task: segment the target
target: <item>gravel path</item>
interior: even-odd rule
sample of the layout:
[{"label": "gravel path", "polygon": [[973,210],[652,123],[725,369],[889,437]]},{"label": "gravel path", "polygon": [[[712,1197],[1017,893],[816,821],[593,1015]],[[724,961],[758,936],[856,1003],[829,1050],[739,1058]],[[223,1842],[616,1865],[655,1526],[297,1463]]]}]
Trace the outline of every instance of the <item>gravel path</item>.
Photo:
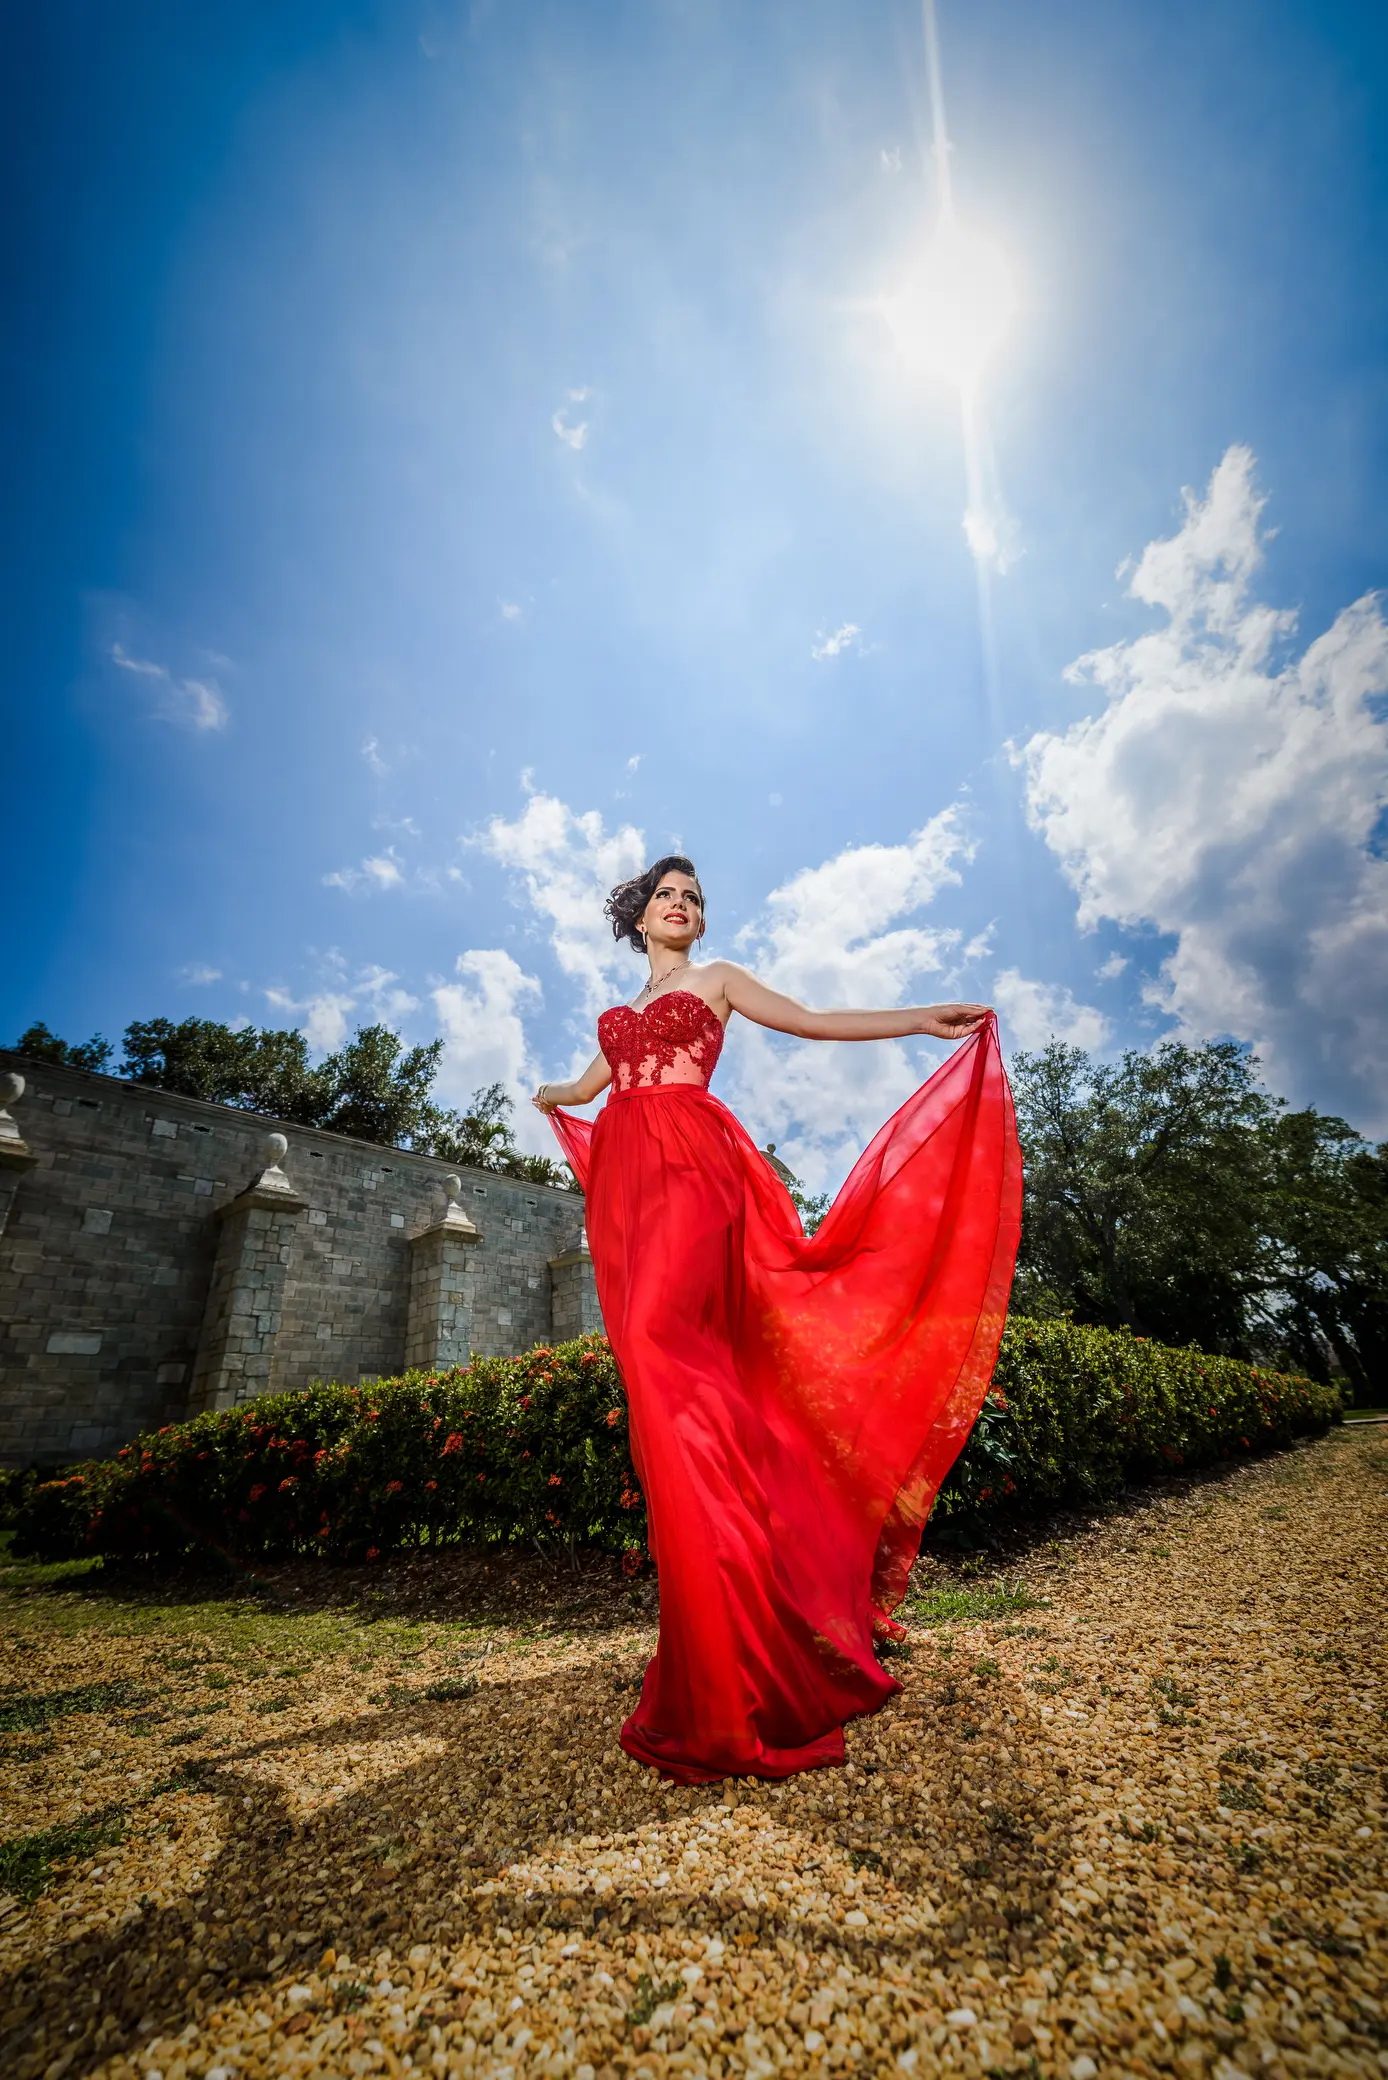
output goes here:
[{"label": "gravel path", "polygon": [[228,2080],[275,2074],[575,2075],[577,2080],[814,2071],[1248,2076],[1388,2072],[1383,1557],[1388,1529],[1388,1441],[1347,1432],[1215,1479],[1173,1486],[1118,1516],[1017,1554],[1003,1595],[988,1573],[922,1563],[900,1698],[849,1734],[850,1765],[779,1787],[667,1788],[614,1746],[653,1623],[610,1570],[574,1590],[537,1574],[399,1570],[370,1624],[358,1600],[327,1610],[287,1578],[279,1605],[150,1607],[54,1587],[49,1572],[0,1576],[8,1684],[74,1707],[9,1710],[5,1836],[51,1837],[48,1889],[0,1905],[7,2075]]}]

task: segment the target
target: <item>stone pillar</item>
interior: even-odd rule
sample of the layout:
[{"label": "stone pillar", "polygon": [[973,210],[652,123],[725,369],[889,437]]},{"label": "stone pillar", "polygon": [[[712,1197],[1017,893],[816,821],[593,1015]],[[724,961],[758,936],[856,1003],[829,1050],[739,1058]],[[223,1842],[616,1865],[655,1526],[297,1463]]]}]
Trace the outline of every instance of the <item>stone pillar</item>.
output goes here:
[{"label": "stone pillar", "polygon": [[264,1143],[265,1167],[251,1185],[214,1215],[219,1224],[218,1246],[204,1314],[189,1402],[190,1413],[228,1408],[266,1393],[271,1389],[274,1346],[280,1328],[287,1275],[292,1255],[294,1231],[306,1202],[297,1194],[281,1166],[289,1145],[284,1134],[270,1133]]},{"label": "stone pillar", "polygon": [[576,1246],[549,1261],[551,1277],[551,1333],[555,1341],[568,1340],[587,1333],[603,1331],[603,1323],[597,1295],[592,1259],[586,1239],[586,1230],[580,1229]]},{"label": "stone pillar", "polygon": [[23,1096],[25,1084],[22,1076],[13,1071],[0,1076],[0,1237],[4,1233],[19,1184],[25,1173],[36,1164],[37,1158],[28,1147],[7,1107]]},{"label": "stone pillar", "polygon": [[445,1206],[444,1215],[411,1238],[411,1280],[405,1359],[406,1368],[432,1370],[468,1365],[471,1355],[474,1274],[470,1254],[481,1239],[480,1232],[458,1204],[463,1182],[454,1174],[444,1179]]}]

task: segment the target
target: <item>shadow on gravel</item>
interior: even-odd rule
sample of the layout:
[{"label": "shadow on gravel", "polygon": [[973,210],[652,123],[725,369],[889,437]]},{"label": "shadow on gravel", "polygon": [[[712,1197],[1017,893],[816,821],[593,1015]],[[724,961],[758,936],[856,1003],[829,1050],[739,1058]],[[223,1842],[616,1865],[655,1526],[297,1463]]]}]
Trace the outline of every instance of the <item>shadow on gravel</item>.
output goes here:
[{"label": "shadow on gravel", "polygon": [[[995,1673],[931,1667],[897,1664],[908,1685],[878,1717],[850,1731],[853,1772],[819,1771],[776,1791],[743,1783],[680,1790],[604,1757],[631,1702],[636,1663],[613,1663],[482,1688],[462,1702],[409,1701],[375,1715],[252,1745],[193,1769],[193,1789],[219,1804],[225,1842],[196,1900],[146,1912],[121,1931],[76,1939],[31,1964],[3,1988],[0,2069],[15,2080],[79,2079],[103,2060],[158,2036],[168,2038],[236,1992],[249,1997],[266,1978],[304,1977],[328,1945],[360,1962],[387,1945],[397,1958],[418,1941],[448,1947],[499,1927],[614,1933],[680,1925],[752,1949],[789,1936],[798,1946],[910,1957],[918,1966],[982,1955],[1018,1966],[1054,1913],[1052,1874],[1070,1851],[1067,1788],[1021,1695]],[[879,1913],[933,1894],[938,1923],[907,1945],[829,1917],[789,1919],[768,1872],[757,1881],[773,1903],[699,1888],[673,1855],[670,1888],[606,1902],[568,1888],[579,1838],[722,1814],[727,1796],[769,1817],[790,1841],[797,1884],[839,1895],[849,1875]],[[362,1790],[335,1791],[335,1779],[375,1743],[396,1772]],[[307,2014],[284,2023],[288,2031],[310,2027]],[[487,1879],[497,1888],[479,1897],[470,1887]],[[448,2021],[447,2001],[429,2019]]]},{"label": "shadow on gravel", "polygon": [[304,1615],[330,1615],[368,1624],[382,1619],[522,1626],[530,1633],[605,1632],[640,1622],[657,1608],[653,1580],[627,1577],[616,1557],[592,1550],[561,1558],[517,1548],[442,1548],[402,1554],[372,1565],[338,1567],[317,1559],[241,1566],[80,1562],[50,1566],[21,1562],[5,1566],[0,1582],[11,1594],[56,1593],[101,1607],[195,1607],[254,1597],[267,1610]]}]

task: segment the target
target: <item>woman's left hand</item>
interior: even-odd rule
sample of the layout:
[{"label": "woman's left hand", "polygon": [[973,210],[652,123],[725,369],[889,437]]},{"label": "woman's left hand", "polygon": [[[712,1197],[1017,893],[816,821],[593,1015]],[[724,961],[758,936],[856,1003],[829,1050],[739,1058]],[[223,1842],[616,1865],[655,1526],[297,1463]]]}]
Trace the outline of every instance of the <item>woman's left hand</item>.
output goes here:
[{"label": "woman's left hand", "polygon": [[991,1006],[967,1003],[953,1003],[928,1007],[922,1014],[921,1031],[941,1039],[950,1041],[961,1040],[977,1029],[991,1014]]}]

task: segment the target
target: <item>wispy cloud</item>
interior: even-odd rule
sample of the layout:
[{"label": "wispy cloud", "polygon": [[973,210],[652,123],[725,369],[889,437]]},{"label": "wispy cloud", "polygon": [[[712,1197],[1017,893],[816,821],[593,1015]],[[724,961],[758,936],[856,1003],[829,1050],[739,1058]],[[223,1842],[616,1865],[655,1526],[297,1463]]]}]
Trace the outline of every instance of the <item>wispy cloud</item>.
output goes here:
[{"label": "wispy cloud", "polygon": [[358,867],[336,870],[323,876],[323,885],[353,892],[363,889],[383,891],[405,886],[405,876],[402,864],[393,847],[388,847],[384,853],[363,858]]},{"label": "wispy cloud", "polygon": [[1379,837],[1388,785],[1388,633],[1377,598],[1359,598],[1298,656],[1280,663],[1297,617],[1259,601],[1251,588],[1262,559],[1261,511],[1251,452],[1233,446],[1216,468],[1204,497],[1187,492],[1184,524],[1173,537],[1149,543],[1132,572],[1128,592],[1164,616],[1161,627],[1079,659],[1067,676],[1103,696],[1102,708],[1063,733],[1039,732],[1020,751],[1030,815],[1078,894],[1079,923],[1154,927],[1176,942],[1148,998],[1194,1038],[1231,1034],[1256,1044],[1277,1087],[1339,1106],[1375,1132],[1388,1125],[1388,866]]},{"label": "wispy cloud", "polygon": [[209,965],[198,963],[186,966],[180,973],[179,979],[187,985],[196,986],[209,985],[222,979],[222,971]]},{"label": "wispy cloud", "polygon": [[373,736],[366,739],[361,746],[361,754],[371,771],[378,777],[384,776],[389,771],[389,767],[381,755],[378,739]]},{"label": "wispy cloud", "polygon": [[341,1047],[357,1024],[382,1023],[394,1029],[420,1008],[421,1000],[402,986],[394,972],[371,965],[350,976],[339,956],[331,955],[323,962],[329,974],[341,973],[341,980],[300,997],[281,987],[268,987],[262,992],[268,1005],[304,1032],[310,1047],[317,1052],[331,1052]]},{"label": "wispy cloud", "polygon": [[499,600],[498,605],[501,618],[508,623],[517,624],[523,620],[523,611],[521,606],[518,602],[503,600]]},{"label": "wispy cloud", "polygon": [[576,419],[570,411],[570,406],[581,406],[592,394],[588,387],[580,387],[567,391],[567,402],[554,412],[551,421],[552,430],[561,441],[576,452],[584,448],[587,442],[589,426],[586,418]]},{"label": "wispy cloud", "polygon": [[176,676],[168,667],[155,661],[131,656],[119,641],[110,643],[108,655],[118,670],[146,683],[154,698],[153,713],[159,718],[199,732],[220,731],[226,727],[229,717],[226,702],[216,680]]},{"label": "wispy cloud", "polygon": [[834,658],[847,650],[862,650],[862,631],[858,625],[850,622],[842,625],[831,633],[819,632],[811,647],[811,657],[818,662]]}]

